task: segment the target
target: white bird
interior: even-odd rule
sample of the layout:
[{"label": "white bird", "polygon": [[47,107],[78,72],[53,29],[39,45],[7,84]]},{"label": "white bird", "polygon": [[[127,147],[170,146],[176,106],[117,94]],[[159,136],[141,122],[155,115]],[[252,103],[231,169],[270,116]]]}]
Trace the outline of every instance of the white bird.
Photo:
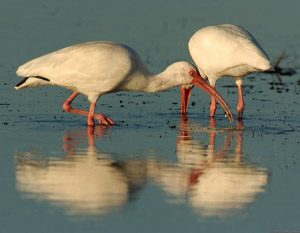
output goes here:
[{"label": "white bird", "polygon": [[[198,69],[203,79],[208,80],[213,87],[215,87],[217,80],[225,76],[231,76],[235,81],[238,87],[239,97],[239,102],[237,106],[238,118],[241,119],[243,114],[244,108],[243,92],[242,91],[243,78],[250,73],[271,70],[273,69],[270,61],[266,53],[251,34],[243,28],[233,25],[225,24],[223,25],[206,27],[199,30],[190,38],[188,46],[190,54]],[[183,114],[187,113],[188,103],[192,89],[192,85],[181,87],[182,93],[182,107],[181,111]],[[217,108],[215,99],[212,95],[211,99],[210,116],[214,116]]]},{"label": "white bird", "polygon": [[[225,100],[206,82],[201,78],[196,67],[193,64],[183,61],[175,63],[166,68],[166,70],[156,75],[151,74],[142,61],[139,55],[131,48],[125,45],[104,41],[90,42],[74,45],[45,55],[30,61],[19,67],[16,74],[25,78],[16,85],[15,89],[19,90],[28,87],[32,88],[47,85],[57,85],[75,91],[63,105],[63,110],[73,113],[87,116],[87,121],[88,125],[95,125],[94,118],[98,120],[99,124],[112,125],[116,124],[111,118],[99,113],[95,113],[96,102],[101,95],[121,91],[131,91],[154,92],[162,91],[177,86],[189,84],[196,85],[215,97],[225,109],[232,121],[232,114]],[[72,108],[71,103],[79,93],[87,96],[90,103],[90,111],[85,111],[80,109]]]}]

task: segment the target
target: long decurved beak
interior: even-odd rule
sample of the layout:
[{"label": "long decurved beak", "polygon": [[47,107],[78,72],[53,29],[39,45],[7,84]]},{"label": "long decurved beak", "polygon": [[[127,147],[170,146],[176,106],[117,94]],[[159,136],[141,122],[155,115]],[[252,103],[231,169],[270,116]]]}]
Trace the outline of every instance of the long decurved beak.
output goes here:
[{"label": "long decurved beak", "polygon": [[[225,111],[227,115],[230,122],[230,123],[234,122],[232,113],[228,105],[221,95],[209,84],[203,79],[202,80],[201,76],[196,76],[198,77],[194,77],[194,78],[191,84],[192,84],[199,87],[205,91],[212,96],[214,96],[216,99],[218,101]],[[187,107],[186,108],[187,110]]]},{"label": "long decurved beak", "polygon": [[186,88],[182,86],[180,86],[181,90],[181,113],[182,115],[186,115],[187,113],[188,107],[190,96],[192,92],[192,87],[190,88]]}]

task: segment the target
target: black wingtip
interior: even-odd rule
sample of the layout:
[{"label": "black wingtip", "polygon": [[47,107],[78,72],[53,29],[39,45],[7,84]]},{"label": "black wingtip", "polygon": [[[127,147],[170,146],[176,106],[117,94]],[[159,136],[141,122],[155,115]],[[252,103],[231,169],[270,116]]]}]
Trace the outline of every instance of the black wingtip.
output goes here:
[{"label": "black wingtip", "polygon": [[26,82],[26,80],[30,77],[25,77],[24,79],[17,84],[16,85],[15,87],[19,87],[20,86],[24,83]]},{"label": "black wingtip", "polygon": [[29,76],[31,77],[26,77],[15,86],[15,87],[19,87],[20,86],[24,83],[25,83],[28,78],[36,78],[41,79],[45,81],[51,81],[49,79],[41,76]]},{"label": "black wingtip", "polygon": [[45,81],[50,81],[50,79],[40,76],[32,76],[35,78],[41,79]]}]

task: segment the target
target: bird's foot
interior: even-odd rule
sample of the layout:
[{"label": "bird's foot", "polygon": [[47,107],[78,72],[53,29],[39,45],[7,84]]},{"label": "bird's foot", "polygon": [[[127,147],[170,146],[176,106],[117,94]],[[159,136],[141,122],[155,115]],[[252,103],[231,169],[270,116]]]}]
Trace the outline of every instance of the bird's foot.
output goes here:
[{"label": "bird's foot", "polygon": [[237,123],[237,128],[239,129],[243,129],[244,125],[243,124],[243,120],[241,119],[239,119]]},{"label": "bird's foot", "polygon": [[63,104],[63,109],[68,112],[71,112],[72,108],[70,104],[66,102]]},{"label": "bird's foot", "polygon": [[94,118],[96,118],[98,121],[100,126],[101,125],[116,125],[116,123],[110,118],[104,115],[99,113],[95,113]]}]

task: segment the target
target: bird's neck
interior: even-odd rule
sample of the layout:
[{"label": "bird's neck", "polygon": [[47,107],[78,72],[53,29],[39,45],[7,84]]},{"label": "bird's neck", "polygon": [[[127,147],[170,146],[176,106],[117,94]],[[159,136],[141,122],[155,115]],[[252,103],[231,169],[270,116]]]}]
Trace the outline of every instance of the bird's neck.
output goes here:
[{"label": "bird's neck", "polygon": [[127,83],[122,83],[122,88],[119,89],[119,91],[132,91],[153,92],[158,92],[166,90],[173,87],[179,86],[183,84],[187,84],[189,83],[184,83],[184,81],[179,73],[175,71],[171,70],[171,71],[166,69],[166,70],[158,74],[153,74],[148,71],[135,73],[131,75],[131,77],[125,82]]},{"label": "bird's neck", "polygon": [[147,79],[147,84],[144,91],[147,92],[158,92],[166,90],[173,87],[180,86],[181,84],[180,80],[179,80],[176,78],[177,74],[171,74],[168,72],[164,71],[164,72],[154,75],[149,75]]}]

